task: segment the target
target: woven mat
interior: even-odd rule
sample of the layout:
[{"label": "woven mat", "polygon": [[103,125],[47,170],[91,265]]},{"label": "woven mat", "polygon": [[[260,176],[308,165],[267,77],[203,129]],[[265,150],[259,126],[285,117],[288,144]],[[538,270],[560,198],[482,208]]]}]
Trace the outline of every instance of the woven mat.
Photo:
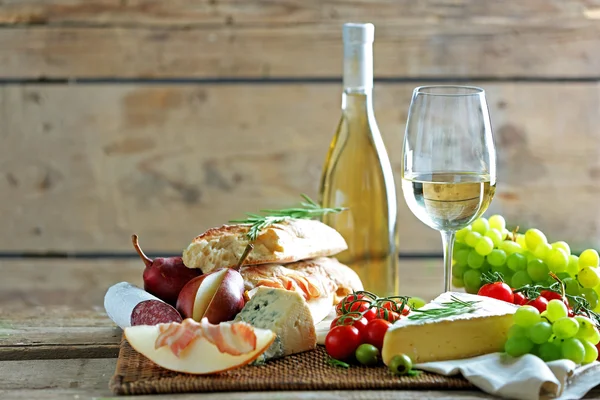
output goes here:
[{"label": "woven mat", "polygon": [[116,395],[128,395],[164,393],[250,391],[301,390],[353,390],[357,389],[368,390],[393,389],[436,389],[440,390],[461,389],[474,389],[473,385],[460,376],[448,377],[424,372],[415,377],[396,377],[389,373],[385,367],[374,367],[352,366],[348,369],[330,366],[326,361],[326,353],[323,346],[318,346],[316,350],[290,356],[268,362],[261,366],[245,366],[238,369],[215,375],[201,376],[173,372],[158,366],[144,356],[136,352],[124,339],[121,344],[115,374],[110,381],[110,388]]}]

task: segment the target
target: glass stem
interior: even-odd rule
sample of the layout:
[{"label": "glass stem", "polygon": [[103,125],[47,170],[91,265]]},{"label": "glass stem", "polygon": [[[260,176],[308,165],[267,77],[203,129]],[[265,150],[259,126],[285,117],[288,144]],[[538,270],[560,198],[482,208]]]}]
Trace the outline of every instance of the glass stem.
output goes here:
[{"label": "glass stem", "polygon": [[455,231],[441,231],[442,240],[443,244],[444,264],[444,289],[446,292],[451,291],[452,287],[451,285],[452,279],[452,260],[455,235]]}]

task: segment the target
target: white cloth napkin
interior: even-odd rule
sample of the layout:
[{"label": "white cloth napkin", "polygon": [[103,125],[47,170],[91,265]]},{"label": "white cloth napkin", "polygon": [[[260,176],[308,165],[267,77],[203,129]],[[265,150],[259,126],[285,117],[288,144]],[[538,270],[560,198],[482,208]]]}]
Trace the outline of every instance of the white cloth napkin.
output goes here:
[{"label": "white cloth napkin", "polygon": [[600,384],[600,363],[596,362],[585,366],[578,367],[572,361],[562,360],[546,363],[534,355],[527,355],[515,358],[502,353],[493,353],[485,355],[467,359],[417,364],[415,368],[444,375],[462,374],[465,378],[483,391],[505,398],[524,400],[557,399],[580,399],[590,390]]},{"label": "white cloth napkin", "polygon": [[[483,391],[503,398],[523,400],[544,400],[548,399],[569,400],[581,399],[588,391],[600,384],[600,363],[596,362],[583,366],[577,367],[572,361],[563,360],[546,363],[534,355],[527,355],[516,358],[511,357],[503,353],[493,353],[474,358],[417,364],[415,368],[447,376],[461,374],[474,385]],[[318,343],[323,345],[336,311],[332,310],[326,318],[316,325]]]}]

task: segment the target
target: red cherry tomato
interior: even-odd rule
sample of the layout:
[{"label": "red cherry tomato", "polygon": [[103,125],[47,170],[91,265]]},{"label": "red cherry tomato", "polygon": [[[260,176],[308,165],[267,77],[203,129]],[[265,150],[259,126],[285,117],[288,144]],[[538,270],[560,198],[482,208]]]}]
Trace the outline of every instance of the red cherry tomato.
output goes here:
[{"label": "red cherry tomato", "polygon": [[337,326],[330,330],[327,335],[325,341],[325,347],[327,352],[332,358],[340,360],[346,360],[353,356],[356,350],[361,343],[360,333],[356,327],[347,325],[340,325],[342,326]]},{"label": "red cherry tomato", "polygon": [[348,314],[345,316],[337,316],[332,322],[329,329],[333,329],[335,326],[342,325],[347,325],[356,327],[362,335],[367,325],[368,321],[366,318],[362,317],[358,318],[358,316],[353,316],[352,314]]},{"label": "red cherry tomato", "polygon": [[546,310],[548,304],[548,300],[545,297],[539,296],[536,299],[528,301],[526,304],[530,305],[536,308],[540,311],[540,313]]},{"label": "red cherry tomato", "polygon": [[541,291],[540,295],[545,298],[549,301],[553,299],[555,299],[563,301],[563,300],[562,296],[558,293],[548,290],[545,290]]},{"label": "red cherry tomato", "polygon": [[574,313],[573,309],[569,306],[567,304],[568,312],[568,317],[573,317],[575,316]]},{"label": "red cherry tomato", "polygon": [[527,300],[524,295],[520,292],[515,292],[517,293],[513,293],[514,297],[514,299],[513,304],[520,305],[525,305],[527,301]]},{"label": "red cherry tomato", "polygon": [[401,316],[399,313],[385,309],[377,309],[376,314],[376,318],[388,321],[393,323],[394,322],[401,318]]},{"label": "red cherry tomato", "polygon": [[599,354],[597,360],[600,360],[600,343],[599,343],[595,345],[598,350],[599,350]]},{"label": "red cherry tomato", "polygon": [[393,324],[385,320],[381,319],[375,319],[370,321],[369,322],[365,330],[363,339],[365,343],[371,344],[381,350],[385,334],[390,326]]},{"label": "red cherry tomato", "polygon": [[479,290],[477,294],[483,296],[485,296],[512,303],[514,302],[514,295],[511,288],[506,283],[502,282],[496,282],[483,285]]},{"label": "red cherry tomato", "polygon": [[367,321],[370,321],[377,318],[377,309],[375,308],[370,308],[370,309],[365,312],[364,311],[363,317],[367,319]]},{"label": "red cherry tomato", "polygon": [[[396,312],[402,315],[407,315],[409,314],[411,310],[407,303],[406,303],[402,309],[402,301],[395,301],[388,300],[381,302],[379,305],[384,308],[388,310]],[[399,311],[402,310],[401,312]]]},{"label": "red cherry tomato", "polygon": [[371,305],[371,300],[363,295],[361,294],[349,294],[336,305],[336,314],[340,315],[356,311],[361,312],[365,311],[369,309]]}]

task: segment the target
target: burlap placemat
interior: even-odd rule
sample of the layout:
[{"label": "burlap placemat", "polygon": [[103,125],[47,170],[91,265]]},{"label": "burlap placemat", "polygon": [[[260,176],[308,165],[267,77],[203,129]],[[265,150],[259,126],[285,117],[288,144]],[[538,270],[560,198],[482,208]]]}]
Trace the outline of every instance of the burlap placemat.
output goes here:
[{"label": "burlap placemat", "polygon": [[127,341],[122,340],[115,373],[110,382],[110,388],[116,395],[129,395],[162,393],[249,391],[302,390],[353,390],[357,389],[368,390],[393,389],[474,389],[473,385],[461,377],[448,377],[424,372],[415,377],[398,377],[391,375],[385,367],[374,367],[352,366],[347,369],[328,365],[324,347],[320,346],[315,350],[278,359],[261,366],[248,366],[216,375],[200,376],[172,372],[158,366],[132,348]]}]

